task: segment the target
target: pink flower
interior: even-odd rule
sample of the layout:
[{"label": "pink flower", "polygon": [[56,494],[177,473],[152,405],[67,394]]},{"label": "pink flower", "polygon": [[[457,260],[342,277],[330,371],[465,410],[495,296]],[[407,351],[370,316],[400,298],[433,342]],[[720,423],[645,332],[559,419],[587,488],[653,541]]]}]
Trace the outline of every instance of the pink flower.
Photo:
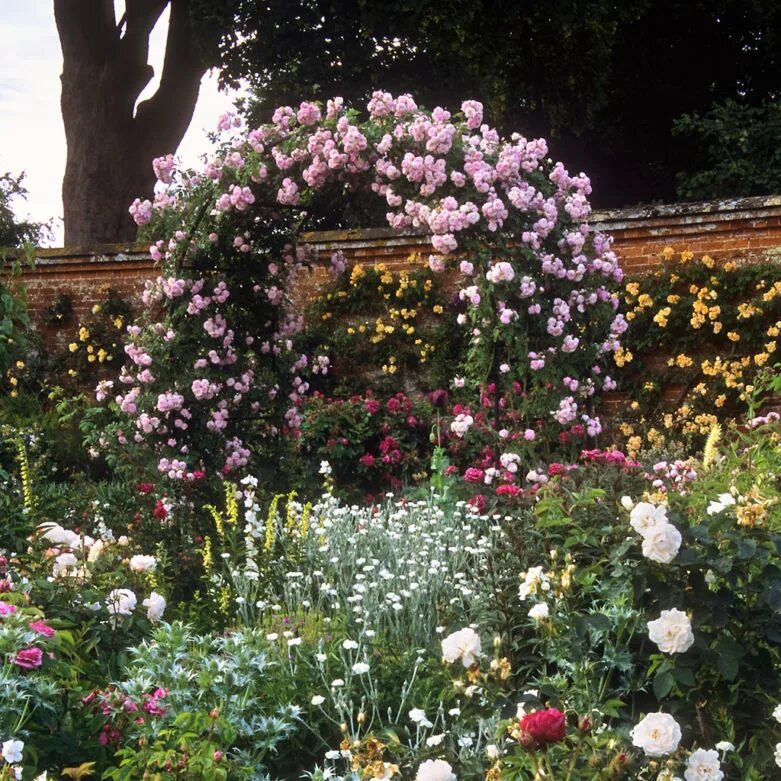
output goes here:
[{"label": "pink flower", "polygon": [[38,620],[29,624],[29,627],[38,634],[45,637],[50,638],[56,634],[56,630],[48,625],[44,621]]},{"label": "pink flower", "polygon": [[42,665],[43,653],[40,648],[34,646],[19,651],[14,657],[12,662],[20,668],[30,670],[40,667]]},{"label": "pink flower", "polygon": [[9,615],[12,615],[17,612],[17,606],[3,602],[0,602],[0,617],[5,617]]}]

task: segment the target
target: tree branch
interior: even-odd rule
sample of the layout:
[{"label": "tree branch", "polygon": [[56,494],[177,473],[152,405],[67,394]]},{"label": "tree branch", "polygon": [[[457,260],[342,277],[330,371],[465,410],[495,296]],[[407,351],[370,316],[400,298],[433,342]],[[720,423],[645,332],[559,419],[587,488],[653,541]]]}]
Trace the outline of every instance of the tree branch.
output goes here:
[{"label": "tree branch", "polygon": [[148,139],[149,146],[157,155],[175,151],[191,120],[199,93],[201,78],[206,70],[196,46],[190,17],[189,0],[171,0],[171,9],[163,70],[159,88],[153,96],[138,106],[135,121],[135,131],[139,139]]}]

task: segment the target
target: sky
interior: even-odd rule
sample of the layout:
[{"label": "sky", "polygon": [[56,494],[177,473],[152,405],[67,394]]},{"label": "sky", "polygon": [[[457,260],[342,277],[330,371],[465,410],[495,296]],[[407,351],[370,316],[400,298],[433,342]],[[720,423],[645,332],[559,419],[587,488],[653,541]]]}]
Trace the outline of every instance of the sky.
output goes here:
[{"label": "sky", "polygon": [[[14,206],[17,215],[43,222],[55,217],[53,240],[44,243],[54,247],[62,244],[62,215],[61,184],[66,158],[65,136],[60,111],[60,76],[62,68],[62,56],[55,23],[52,0],[0,0],[0,50],[2,58],[0,66],[0,172],[26,173],[24,184],[29,192],[27,202],[17,201]],[[177,152],[186,164],[194,164],[207,148],[206,130],[214,128],[218,115],[231,108],[235,94],[219,93],[216,84],[216,72],[205,76],[192,122]],[[150,44],[150,63],[155,68],[156,76],[139,98],[143,100],[155,91],[163,60],[168,14],[166,9],[153,32]],[[121,14],[125,2],[115,0],[117,19]]]}]

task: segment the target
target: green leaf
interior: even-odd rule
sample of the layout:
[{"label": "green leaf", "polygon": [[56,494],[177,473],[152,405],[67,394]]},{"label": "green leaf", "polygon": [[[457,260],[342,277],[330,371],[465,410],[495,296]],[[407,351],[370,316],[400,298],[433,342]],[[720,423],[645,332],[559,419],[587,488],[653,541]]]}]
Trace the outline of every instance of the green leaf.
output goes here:
[{"label": "green leaf", "polygon": [[654,677],[653,687],[654,694],[659,701],[668,695],[674,686],[675,680],[672,673],[666,670],[662,671],[660,667],[660,672]]}]

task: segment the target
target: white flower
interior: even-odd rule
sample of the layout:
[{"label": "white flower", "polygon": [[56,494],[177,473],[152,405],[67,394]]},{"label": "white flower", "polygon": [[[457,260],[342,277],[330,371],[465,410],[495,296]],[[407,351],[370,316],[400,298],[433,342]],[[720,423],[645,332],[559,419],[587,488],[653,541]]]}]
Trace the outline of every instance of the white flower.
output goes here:
[{"label": "white flower", "polygon": [[460,414],[451,422],[450,429],[454,434],[462,439],[472,425],[474,422],[473,416],[466,414]]},{"label": "white flower", "polygon": [[495,760],[499,758],[499,751],[498,747],[494,744],[488,744],[485,748],[485,752],[488,759]]},{"label": "white flower", "polygon": [[632,729],[631,734],[633,745],[643,749],[646,755],[650,757],[660,757],[675,751],[681,739],[681,728],[671,715],[658,712],[649,714]]},{"label": "white flower", "polygon": [[368,673],[370,669],[370,664],[363,662],[358,662],[352,665],[352,672],[357,675],[360,675]]},{"label": "white flower", "polygon": [[659,618],[647,623],[650,640],[656,644],[664,654],[682,653],[688,650],[694,642],[690,619],[683,611],[674,608],[670,610],[663,610]]},{"label": "white flower", "polygon": [[338,687],[344,686],[344,680],[340,678],[335,678],[331,683],[331,687],[334,688],[340,688]]},{"label": "white flower", "polygon": [[639,534],[644,535],[651,528],[668,523],[666,507],[664,505],[656,506],[647,502],[640,502],[631,509],[630,516],[630,524]]},{"label": "white flower", "polygon": [[620,501],[623,508],[628,511],[632,510],[634,506],[633,500],[628,496],[622,496]]},{"label": "white flower", "polygon": [[147,617],[150,621],[155,622],[161,620],[167,605],[165,598],[161,595],[153,591],[148,598],[143,601],[142,605],[147,608]]},{"label": "white flower", "polygon": [[736,501],[731,493],[723,493],[718,495],[718,499],[711,501],[706,510],[709,515],[717,514],[724,510],[727,507],[736,505]]},{"label": "white flower", "polygon": [[298,646],[302,644],[302,639],[303,638],[299,637],[288,638],[287,643],[288,647],[291,647]]},{"label": "white flower", "polygon": [[321,695],[314,695],[311,699],[311,704],[315,706],[318,706],[325,702],[325,697]]},{"label": "white flower", "polygon": [[426,720],[426,715],[424,710],[419,708],[413,708],[407,713],[411,721],[416,724]]},{"label": "white flower", "polygon": [[65,529],[58,524],[43,524],[40,528],[46,530],[42,537],[54,545],[60,545],[72,548],[78,548],[80,545],[80,539],[78,535],[72,531]]},{"label": "white flower", "polygon": [[342,646],[345,650],[353,650],[358,649],[359,645],[356,641],[347,639],[348,640],[343,641]]},{"label": "white flower", "polygon": [[2,758],[9,764],[14,764],[22,761],[23,756],[24,742],[20,740],[10,739],[2,743]]},{"label": "white flower", "polygon": [[425,742],[427,747],[435,747],[440,745],[445,738],[445,734],[441,732],[441,734],[429,736]]},{"label": "white flower", "polygon": [[319,474],[328,476],[332,473],[332,469],[328,461],[321,461],[319,469]]},{"label": "white flower", "polygon": [[549,616],[549,607],[547,603],[538,603],[531,608],[528,612],[528,616],[533,620],[538,623],[546,620]]},{"label": "white flower", "polygon": [[465,668],[469,668],[481,654],[481,643],[479,635],[472,629],[467,627],[449,635],[441,641],[442,649],[442,654],[446,663],[453,663],[461,658],[462,663]]},{"label": "white flower", "polygon": [[550,579],[541,566],[537,566],[529,569],[524,575],[524,579],[519,588],[519,599],[524,602],[529,595],[537,594],[538,590],[546,591],[550,591]]},{"label": "white flower", "polygon": [[157,561],[155,557],[150,555],[143,555],[139,554],[131,557],[129,564],[131,571],[140,572],[153,572],[157,565]]},{"label": "white flower", "polygon": [[456,781],[456,777],[452,770],[452,767],[446,761],[437,759],[438,760],[425,760],[419,767],[415,777],[415,781]]},{"label": "white flower", "polygon": [[677,556],[682,540],[680,532],[670,523],[648,528],[643,536],[642,552],[645,557],[659,563],[668,564]]},{"label": "white flower", "polygon": [[110,615],[123,615],[127,616],[131,615],[137,604],[137,598],[133,591],[126,589],[115,589],[110,592],[107,598],[107,609]]},{"label": "white flower", "polygon": [[687,760],[687,768],[684,774],[685,781],[722,781],[724,774],[720,768],[718,752],[714,750],[698,749],[691,754]]},{"label": "white flower", "polygon": [[777,705],[772,714],[775,719],[780,723],[781,723],[781,704],[780,704],[778,705]]},{"label": "white flower", "polygon": [[777,743],[775,747],[774,757],[777,766],[781,767],[781,743]]},{"label": "white flower", "polygon": [[726,752],[730,751],[734,751],[735,747],[731,742],[727,741],[721,741],[714,746],[719,751]]}]

